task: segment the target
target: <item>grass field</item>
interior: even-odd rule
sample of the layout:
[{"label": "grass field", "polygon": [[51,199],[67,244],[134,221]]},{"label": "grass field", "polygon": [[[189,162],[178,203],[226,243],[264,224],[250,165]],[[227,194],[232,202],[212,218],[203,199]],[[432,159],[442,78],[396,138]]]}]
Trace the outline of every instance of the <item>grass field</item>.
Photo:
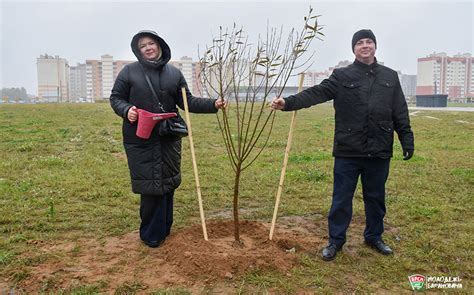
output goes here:
[{"label": "grass field", "polygon": [[464,103],[452,102],[448,102],[447,105],[449,107],[474,107],[474,104],[472,103]]},{"label": "grass field", "polygon": [[[33,255],[43,241],[51,243],[87,238],[96,239],[128,233],[137,229],[139,198],[130,191],[129,174],[121,140],[121,120],[112,111],[108,104],[1,105],[0,113],[0,285],[13,289],[31,275],[30,267],[50,258],[40,255]],[[348,240],[347,245],[354,245],[352,255],[342,252],[334,262],[323,262],[319,256],[319,249],[300,255],[300,266],[293,269],[290,276],[271,272],[254,272],[228,283],[239,285],[240,289],[261,292],[293,293],[299,291],[332,293],[336,292],[411,292],[407,276],[414,274],[461,277],[463,285],[462,293],[472,293],[474,217],[474,113],[422,111],[411,117],[416,149],[414,159],[402,161],[400,145],[396,142],[387,189],[387,208],[385,241],[396,251],[394,257],[384,257],[359,244],[361,240]],[[309,219],[325,219],[331,203],[333,159],[331,155],[334,123],[334,114],[331,106],[326,104],[299,112],[279,216],[303,216]],[[192,120],[205,212],[210,217],[231,211],[233,175],[214,115],[194,115]],[[271,221],[291,113],[278,113],[273,134],[266,149],[254,166],[244,172],[241,189],[242,219]],[[199,222],[194,180],[187,138],[183,143],[183,184],[176,192],[174,228],[179,229]],[[364,212],[361,190],[358,186],[354,200],[354,223],[363,224]],[[38,292],[60,292],[82,294],[100,292],[102,286],[95,285],[66,290],[50,290],[47,286]],[[188,292],[181,285],[168,289],[147,290],[159,294]]]}]

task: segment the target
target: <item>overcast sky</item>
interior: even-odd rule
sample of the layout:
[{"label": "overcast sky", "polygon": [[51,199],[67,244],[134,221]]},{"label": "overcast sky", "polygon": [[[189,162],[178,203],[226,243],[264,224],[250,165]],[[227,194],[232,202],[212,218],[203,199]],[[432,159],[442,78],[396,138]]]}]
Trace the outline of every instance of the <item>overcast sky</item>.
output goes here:
[{"label": "overcast sky", "polygon": [[111,54],[115,59],[136,60],[129,46],[132,36],[140,29],[151,29],[156,31],[170,44],[173,60],[187,55],[198,60],[198,48],[211,43],[213,34],[217,34],[219,26],[230,27],[234,22],[255,39],[259,33],[265,33],[267,21],[273,26],[299,29],[310,5],[320,17],[320,24],[324,25],[324,41],[315,41],[311,47],[315,52],[312,69],[321,71],[335,65],[342,60],[354,60],[351,45],[352,34],[362,28],[371,28],[375,34],[378,46],[376,56],[388,66],[405,74],[416,74],[417,58],[426,56],[434,52],[445,52],[449,55],[473,52],[473,1],[389,1],[381,0],[368,2],[356,1],[231,1],[185,2],[181,1],[165,2],[159,1],[137,2],[109,1],[10,1],[0,0],[1,26],[0,87],[25,87],[30,94],[37,94],[36,58],[45,53],[66,58],[71,66],[89,59],[99,59],[102,54]]}]

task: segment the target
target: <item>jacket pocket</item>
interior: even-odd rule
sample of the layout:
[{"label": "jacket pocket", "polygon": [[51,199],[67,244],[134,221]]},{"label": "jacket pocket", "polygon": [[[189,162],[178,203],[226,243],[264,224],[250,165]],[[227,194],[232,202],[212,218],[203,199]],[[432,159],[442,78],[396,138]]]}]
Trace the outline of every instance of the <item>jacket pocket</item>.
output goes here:
[{"label": "jacket pocket", "polygon": [[335,138],[335,149],[340,152],[363,153],[365,149],[366,143],[366,139],[367,135],[362,124],[350,123],[336,123]]},{"label": "jacket pocket", "polygon": [[127,143],[136,144],[141,144],[147,142],[147,140],[139,138],[136,134],[138,123],[138,121],[131,123],[127,120],[129,119],[124,119],[123,122],[122,128],[123,142],[127,144]]},{"label": "jacket pocket", "polygon": [[376,132],[377,136],[378,147],[379,151],[383,152],[387,152],[391,153],[393,144],[393,136],[394,130],[392,121],[382,121],[378,122],[378,132]]},{"label": "jacket pocket", "polygon": [[174,141],[162,141],[162,158],[164,166],[163,167],[163,177],[166,178],[174,177],[180,173],[181,155],[181,140],[176,140]]},{"label": "jacket pocket", "polygon": [[389,121],[383,121],[379,122],[379,127],[384,131],[389,133],[393,133],[393,122]]},{"label": "jacket pocket", "polygon": [[346,82],[342,82],[342,90],[343,100],[347,103],[360,103],[361,101],[361,82],[359,81],[344,81]]},{"label": "jacket pocket", "polygon": [[391,105],[392,98],[395,87],[395,83],[394,81],[381,79],[376,82],[376,93],[378,98],[379,96],[379,101],[386,103],[390,105]]},{"label": "jacket pocket", "polygon": [[135,143],[125,143],[125,148],[130,174],[132,181],[136,181],[151,180],[155,179],[153,169],[155,162],[153,150],[154,146],[153,144],[143,143],[139,144]]},{"label": "jacket pocket", "polygon": [[395,84],[393,81],[389,80],[380,79],[379,81],[378,79],[378,84],[384,87],[388,88],[392,88],[396,85]]}]

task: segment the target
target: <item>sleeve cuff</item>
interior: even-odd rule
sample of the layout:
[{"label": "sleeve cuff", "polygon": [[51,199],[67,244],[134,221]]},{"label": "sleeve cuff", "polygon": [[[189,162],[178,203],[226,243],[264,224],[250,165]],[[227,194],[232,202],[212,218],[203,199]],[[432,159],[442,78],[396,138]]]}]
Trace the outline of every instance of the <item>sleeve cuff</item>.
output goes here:
[{"label": "sleeve cuff", "polygon": [[127,119],[127,115],[129,110],[132,106],[127,106],[129,107],[126,107],[123,114],[123,118],[126,119]]},{"label": "sleeve cuff", "polygon": [[290,101],[289,103],[288,97],[284,97],[285,105],[283,109],[281,110],[284,111],[290,111],[289,105],[290,107]]}]

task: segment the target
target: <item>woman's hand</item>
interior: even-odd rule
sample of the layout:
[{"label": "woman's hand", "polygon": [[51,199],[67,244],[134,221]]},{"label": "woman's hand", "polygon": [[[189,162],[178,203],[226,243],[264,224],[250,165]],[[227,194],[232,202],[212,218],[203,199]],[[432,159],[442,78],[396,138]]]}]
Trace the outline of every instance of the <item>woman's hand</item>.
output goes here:
[{"label": "woman's hand", "polygon": [[128,111],[127,115],[128,121],[129,119],[130,123],[134,123],[138,118],[138,114],[136,110],[137,108],[134,106],[132,106]]}]

